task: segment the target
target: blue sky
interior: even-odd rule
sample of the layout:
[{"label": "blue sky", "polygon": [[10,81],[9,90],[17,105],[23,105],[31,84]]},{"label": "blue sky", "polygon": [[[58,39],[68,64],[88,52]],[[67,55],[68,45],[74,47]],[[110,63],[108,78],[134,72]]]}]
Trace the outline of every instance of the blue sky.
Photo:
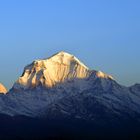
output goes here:
[{"label": "blue sky", "polygon": [[92,69],[101,70],[114,76],[117,81],[124,85],[131,85],[135,83],[140,83],[140,12],[140,0],[68,0],[20,0],[22,1],[14,0],[5,0],[0,2],[0,77],[0,81],[9,88],[10,88],[15,80],[22,74],[24,66],[32,62],[34,59],[45,58],[61,50],[67,51],[75,55]]}]

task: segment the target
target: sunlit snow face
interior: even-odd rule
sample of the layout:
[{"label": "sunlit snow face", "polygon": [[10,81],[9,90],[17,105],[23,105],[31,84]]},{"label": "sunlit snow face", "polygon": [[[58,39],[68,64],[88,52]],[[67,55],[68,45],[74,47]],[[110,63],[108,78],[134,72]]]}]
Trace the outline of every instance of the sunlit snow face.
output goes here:
[{"label": "sunlit snow face", "polygon": [[27,87],[27,88],[36,86],[40,84],[41,84],[46,87],[51,87],[58,83],[60,83],[66,81],[70,79],[77,78],[85,78],[89,76],[89,69],[74,56],[70,54],[64,52],[60,52],[47,59],[39,60],[34,61],[34,62],[26,67],[25,68],[23,75],[18,79],[16,84],[21,85],[19,86]]},{"label": "sunlit snow face", "polygon": [[7,89],[0,83],[0,93],[6,94],[7,93]]},{"label": "sunlit snow face", "polygon": [[[23,75],[19,78],[14,86],[15,87],[32,88],[36,87],[41,84],[42,86],[47,87],[52,87],[58,84],[59,83],[63,83],[70,80],[77,79],[84,79],[89,77],[92,72],[92,71],[81,62],[74,56],[70,54],[64,52],[60,52],[47,59],[40,60],[36,60],[32,63],[26,67],[25,67]],[[95,73],[96,77],[101,78],[109,79],[113,79],[111,76],[104,73],[100,71],[95,71]]]}]

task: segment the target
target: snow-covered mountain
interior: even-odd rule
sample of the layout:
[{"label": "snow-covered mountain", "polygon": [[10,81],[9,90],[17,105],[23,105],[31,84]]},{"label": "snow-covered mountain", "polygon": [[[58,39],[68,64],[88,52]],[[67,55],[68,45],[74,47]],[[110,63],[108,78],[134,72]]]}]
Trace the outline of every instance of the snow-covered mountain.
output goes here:
[{"label": "snow-covered mountain", "polygon": [[0,93],[5,94],[7,93],[7,89],[5,88],[3,84],[0,83]]},{"label": "snow-covered mountain", "polygon": [[[62,84],[63,83],[73,79],[82,79],[90,77],[90,75],[94,72],[90,70],[89,69],[89,68],[82,63],[74,56],[70,54],[64,52],[60,52],[49,58],[48,59],[38,60],[35,61],[29,65],[25,67],[24,71],[22,75],[17,81],[14,85],[13,89],[20,89],[18,88],[27,89],[32,89],[39,86],[46,87],[50,88],[55,86],[60,83]],[[112,77],[100,71],[95,73],[97,77],[113,79]]]},{"label": "snow-covered mountain", "polygon": [[88,77],[90,73],[89,69],[74,56],[64,52],[60,52],[51,57],[47,59],[41,60],[37,60],[32,63],[26,67],[25,68],[22,76],[19,78],[14,86],[15,89],[20,87],[21,88],[28,89],[36,87],[40,85],[41,85],[44,87],[52,87],[56,85],[57,83],[61,83],[70,79],[77,78],[84,78]]},{"label": "snow-covered mountain", "polygon": [[0,113],[9,115],[13,116],[18,115],[22,115],[34,117],[53,118],[73,118],[89,120],[100,120],[99,122],[103,121],[105,117],[109,121],[115,120],[120,118],[135,119],[139,121],[140,113],[140,85],[136,85],[128,88],[129,87],[122,86],[117,83],[112,76],[106,74],[100,71],[91,70],[77,59],[76,57],[70,54],[64,52],[60,52],[47,59],[37,60],[25,67],[24,71],[22,75],[16,82],[11,90],[5,95],[0,95]]}]

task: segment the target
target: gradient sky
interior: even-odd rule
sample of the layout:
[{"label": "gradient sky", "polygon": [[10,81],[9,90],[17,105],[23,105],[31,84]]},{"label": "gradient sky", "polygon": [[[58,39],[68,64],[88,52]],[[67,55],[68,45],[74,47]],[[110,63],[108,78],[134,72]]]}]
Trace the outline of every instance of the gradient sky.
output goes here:
[{"label": "gradient sky", "polygon": [[140,0],[4,0],[0,2],[0,81],[8,88],[10,88],[15,80],[22,74],[24,66],[30,63],[35,59],[46,58],[55,53],[62,50],[74,54],[92,69],[101,70],[114,76],[117,81],[124,85],[132,85],[135,83],[140,83]]}]

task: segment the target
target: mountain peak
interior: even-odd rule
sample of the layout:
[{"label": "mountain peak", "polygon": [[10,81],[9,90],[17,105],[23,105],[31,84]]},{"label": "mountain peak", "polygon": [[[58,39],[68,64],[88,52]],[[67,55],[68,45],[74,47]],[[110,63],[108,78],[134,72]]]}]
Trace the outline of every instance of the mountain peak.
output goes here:
[{"label": "mountain peak", "polygon": [[51,87],[59,83],[62,83],[68,80],[73,79],[77,79],[86,78],[90,75],[90,71],[88,67],[83,64],[80,60],[73,55],[65,52],[63,51],[60,52],[46,59],[39,60],[35,60],[34,62],[29,65],[25,67],[24,71],[21,77],[19,78],[14,86],[14,88],[18,88],[21,87],[26,89],[27,88],[31,88],[36,87],[39,85],[41,85],[47,87]]},{"label": "mountain peak", "polygon": [[7,89],[0,83],[0,93],[6,94],[7,93]]},{"label": "mountain peak", "polygon": [[24,68],[24,71],[22,75],[17,81],[14,85],[13,89],[20,89],[18,88],[29,89],[34,88],[40,86],[40,85],[44,87],[52,87],[60,83],[62,83],[66,82],[70,80],[77,79],[85,79],[89,78],[89,76],[93,75],[90,73],[93,73],[94,76],[95,74],[97,78],[104,79],[113,79],[111,76],[104,73],[100,71],[91,70],[85,65],[77,58],[73,55],[63,51],[59,52],[46,59],[36,60]]},{"label": "mountain peak", "polygon": [[69,53],[62,51],[60,52],[59,52],[47,59],[47,60],[51,60],[55,62],[57,62],[61,64],[67,65],[71,65],[74,61],[76,65],[77,64],[78,64],[82,66],[86,69],[90,69],[77,58],[73,55]]}]

